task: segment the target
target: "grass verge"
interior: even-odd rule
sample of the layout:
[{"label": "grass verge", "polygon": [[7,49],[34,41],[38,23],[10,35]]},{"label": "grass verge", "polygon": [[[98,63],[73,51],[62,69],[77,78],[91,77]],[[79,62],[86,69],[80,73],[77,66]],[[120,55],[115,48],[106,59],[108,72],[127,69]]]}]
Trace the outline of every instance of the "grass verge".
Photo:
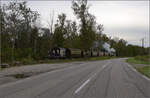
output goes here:
[{"label": "grass verge", "polygon": [[65,59],[61,59],[49,60],[45,62],[50,63],[62,63],[65,62],[63,63],[68,62],[81,61],[92,61],[105,60],[115,58],[115,57],[104,56],[102,57],[93,57],[79,58]]},{"label": "grass verge", "polygon": [[137,67],[136,69],[141,73],[146,76],[150,78],[150,66],[145,66],[143,67]]},{"label": "grass verge", "polygon": [[83,61],[92,61],[105,60],[115,58],[115,57],[104,56],[102,57],[91,57],[79,58],[65,59],[50,59],[37,61],[35,62],[34,60],[34,63],[29,62],[31,63],[26,62],[24,65],[35,64],[39,64],[46,63],[50,64],[57,63],[65,63],[70,62]]},{"label": "grass verge", "polygon": [[148,65],[149,63],[149,61],[139,60],[135,58],[131,58],[127,59],[128,64],[129,63],[138,64],[144,64]]},{"label": "grass verge", "polygon": [[79,58],[65,59],[52,59],[40,60],[36,61],[34,60],[28,59],[21,61],[23,60],[19,60],[20,64],[19,65],[15,65],[11,63],[9,63],[10,65],[10,67],[18,66],[29,65],[33,65],[46,63],[50,64],[57,63],[65,63],[69,62],[82,61],[93,61],[104,60],[116,58],[117,57],[103,56],[101,57],[91,57]]},{"label": "grass verge", "polygon": [[[137,71],[150,78],[150,67],[149,63],[150,65],[149,58],[150,60],[149,56],[138,56],[136,57],[130,58],[126,60],[126,61],[132,65],[133,65],[133,66]],[[141,64],[143,66],[138,66]]]}]

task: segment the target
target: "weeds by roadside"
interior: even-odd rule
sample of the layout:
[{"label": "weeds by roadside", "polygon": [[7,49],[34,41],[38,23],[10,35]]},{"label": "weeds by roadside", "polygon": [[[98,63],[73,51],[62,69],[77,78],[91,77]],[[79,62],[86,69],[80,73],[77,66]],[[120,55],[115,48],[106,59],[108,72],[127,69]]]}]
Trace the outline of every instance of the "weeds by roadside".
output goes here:
[{"label": "weeds by roadside", "polygon": [[[127,59],[126,61],[132,65],[135,65],[132,67],[136,68],[137,71],[150,78],[150,56],[148,55],[146,56],[138,56],[131,58]],[[139,64],[142,64],[144,66],[135,66]]]},{"label": "weeds by roadside", "polygon": [[150,78],[150,66],[146,66],[142,67],[137,67],[136,69],[141,73]]},{"label": "weeds by roadside", "polygon": [[9,63],[10,65],[10,67],[19,66],[33,65],[46,63],[50,64],[57,63],[65,63],[69,62],[82,61],[92,61],[105,60],[115,58],[117,57],[104,56],[100,56],[102,57],[91,57],[79,58],[65,59],[52,59],[40,60],[36,60],[38,61],[31,59],[22,59],[18,61],[16,62],[18,63]]}]

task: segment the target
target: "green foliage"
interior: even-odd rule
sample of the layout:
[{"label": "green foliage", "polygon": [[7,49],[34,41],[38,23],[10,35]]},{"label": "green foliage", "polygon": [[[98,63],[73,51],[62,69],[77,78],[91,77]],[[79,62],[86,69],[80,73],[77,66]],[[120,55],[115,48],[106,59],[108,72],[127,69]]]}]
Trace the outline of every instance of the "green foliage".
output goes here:
[{"label": "green foliage", "polygon": [[80,34],[79,39],[80,37],[80,41],[79,45],[80,43],[80,48],[84,50],[89,50],[93,45],[93,43],[95,39],[95,35],[96,31],[93,29],[96,23],[95,18],[95,17],[88,12],[89,7],[87,5],[87,0],[75,0],[77,1],[73,1],[72,8],[74,12],[74,13],[80,21],[81,22],[80,24],[81,28],[80,30]]},{"label": "green foliage", "polygon": [[78,46],[77,47],[78,37],[77,30],[77,26],[75,21],[72,22],[71,20],[67,20],[66,23],[66,27],[65,25],[66,31],[65,38],[64,47],[69,48],[77,48]]},{"label": "green foliage", "polygon": [[22,64],[26,65],[27,64],[35,64],[36,63],[34,59],[30,57],[26,58],[21,59]]},{"label": "green foliage", "polygon": [[64,13],[60,15],[58,15],[58,17],[57,24],[55,24],[55,28],[53,38],[53,43],[54,47],[63,47],[64,46],[64,42],[65,40],[64,35],[66,34],[65,23],[66,19],[66,15]]},{"label": "green foliage", "polygon": [[[32,40],[36,39],[33,37],[36,37],[35,34],[33,35],[32,34],[36,32],[34,30],[32,31],[33,28],[32,27],[33,25],[36,21],[39,15],[37,12],[33,11],[29,8],[27,7],[26,2],[21,2],[13,1],[15,2],[11,2],[7,5],[2,5],[4,6],[0,8],[0,12],[2,15],[2,20],[0,26],[2,31],[1,34],[1,40],[2,54],[2,62],[8,62],[16,60],[18,58],[22,57],[26,57],[31,56],[32,52],[32,47],[30,47],[33,46],[31,39]],[[32,36],[30,36],[31,34]]]},{"label": "green foliage", "polygon": [[8,62],[12,61],[12,58],[13,52],[12,48],[2,48],[1,51],[1,56],[0,54],[1,58],[1,62],[3,63],[4,62]]},{"label": "green foliage", "polygon": [[65,40],[63,35],[64,35],[61,30],[60,28],[56,28],[54,32],[53,38],[54,40],[53,41],[54,43],[54,47],[63,47],[64,43],[64,39]]}]

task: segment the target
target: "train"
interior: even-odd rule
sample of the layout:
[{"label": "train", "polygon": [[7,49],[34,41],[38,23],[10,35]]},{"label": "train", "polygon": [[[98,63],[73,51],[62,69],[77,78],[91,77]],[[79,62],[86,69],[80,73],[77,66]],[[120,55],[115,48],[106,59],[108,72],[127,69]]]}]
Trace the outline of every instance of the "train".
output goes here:
[{"label": "train", "polygon": [[100,56],[103,54],[99,51],[91,49],[87,51],[84,51],[80,49],[70,48],[62,48],[56,47],[51,49],[48,51],[48,58],[52,59],[63,58],[73,58],[88,57],[93,57]]}]

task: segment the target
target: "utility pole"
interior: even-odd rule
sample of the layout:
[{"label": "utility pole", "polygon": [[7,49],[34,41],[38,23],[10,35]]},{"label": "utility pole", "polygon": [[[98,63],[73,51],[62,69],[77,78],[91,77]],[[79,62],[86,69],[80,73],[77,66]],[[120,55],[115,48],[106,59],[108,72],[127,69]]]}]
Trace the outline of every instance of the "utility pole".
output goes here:
[{"label": "utility pole", "polygon": [[144,43],[145,37],[141,39],[142,43],[142,54],[143,56],[145,52],[144,49]]},{"label": "utility pole", "polygon": [[144,48],[144,38],[141,39],[142,43],[142,47]]}]

